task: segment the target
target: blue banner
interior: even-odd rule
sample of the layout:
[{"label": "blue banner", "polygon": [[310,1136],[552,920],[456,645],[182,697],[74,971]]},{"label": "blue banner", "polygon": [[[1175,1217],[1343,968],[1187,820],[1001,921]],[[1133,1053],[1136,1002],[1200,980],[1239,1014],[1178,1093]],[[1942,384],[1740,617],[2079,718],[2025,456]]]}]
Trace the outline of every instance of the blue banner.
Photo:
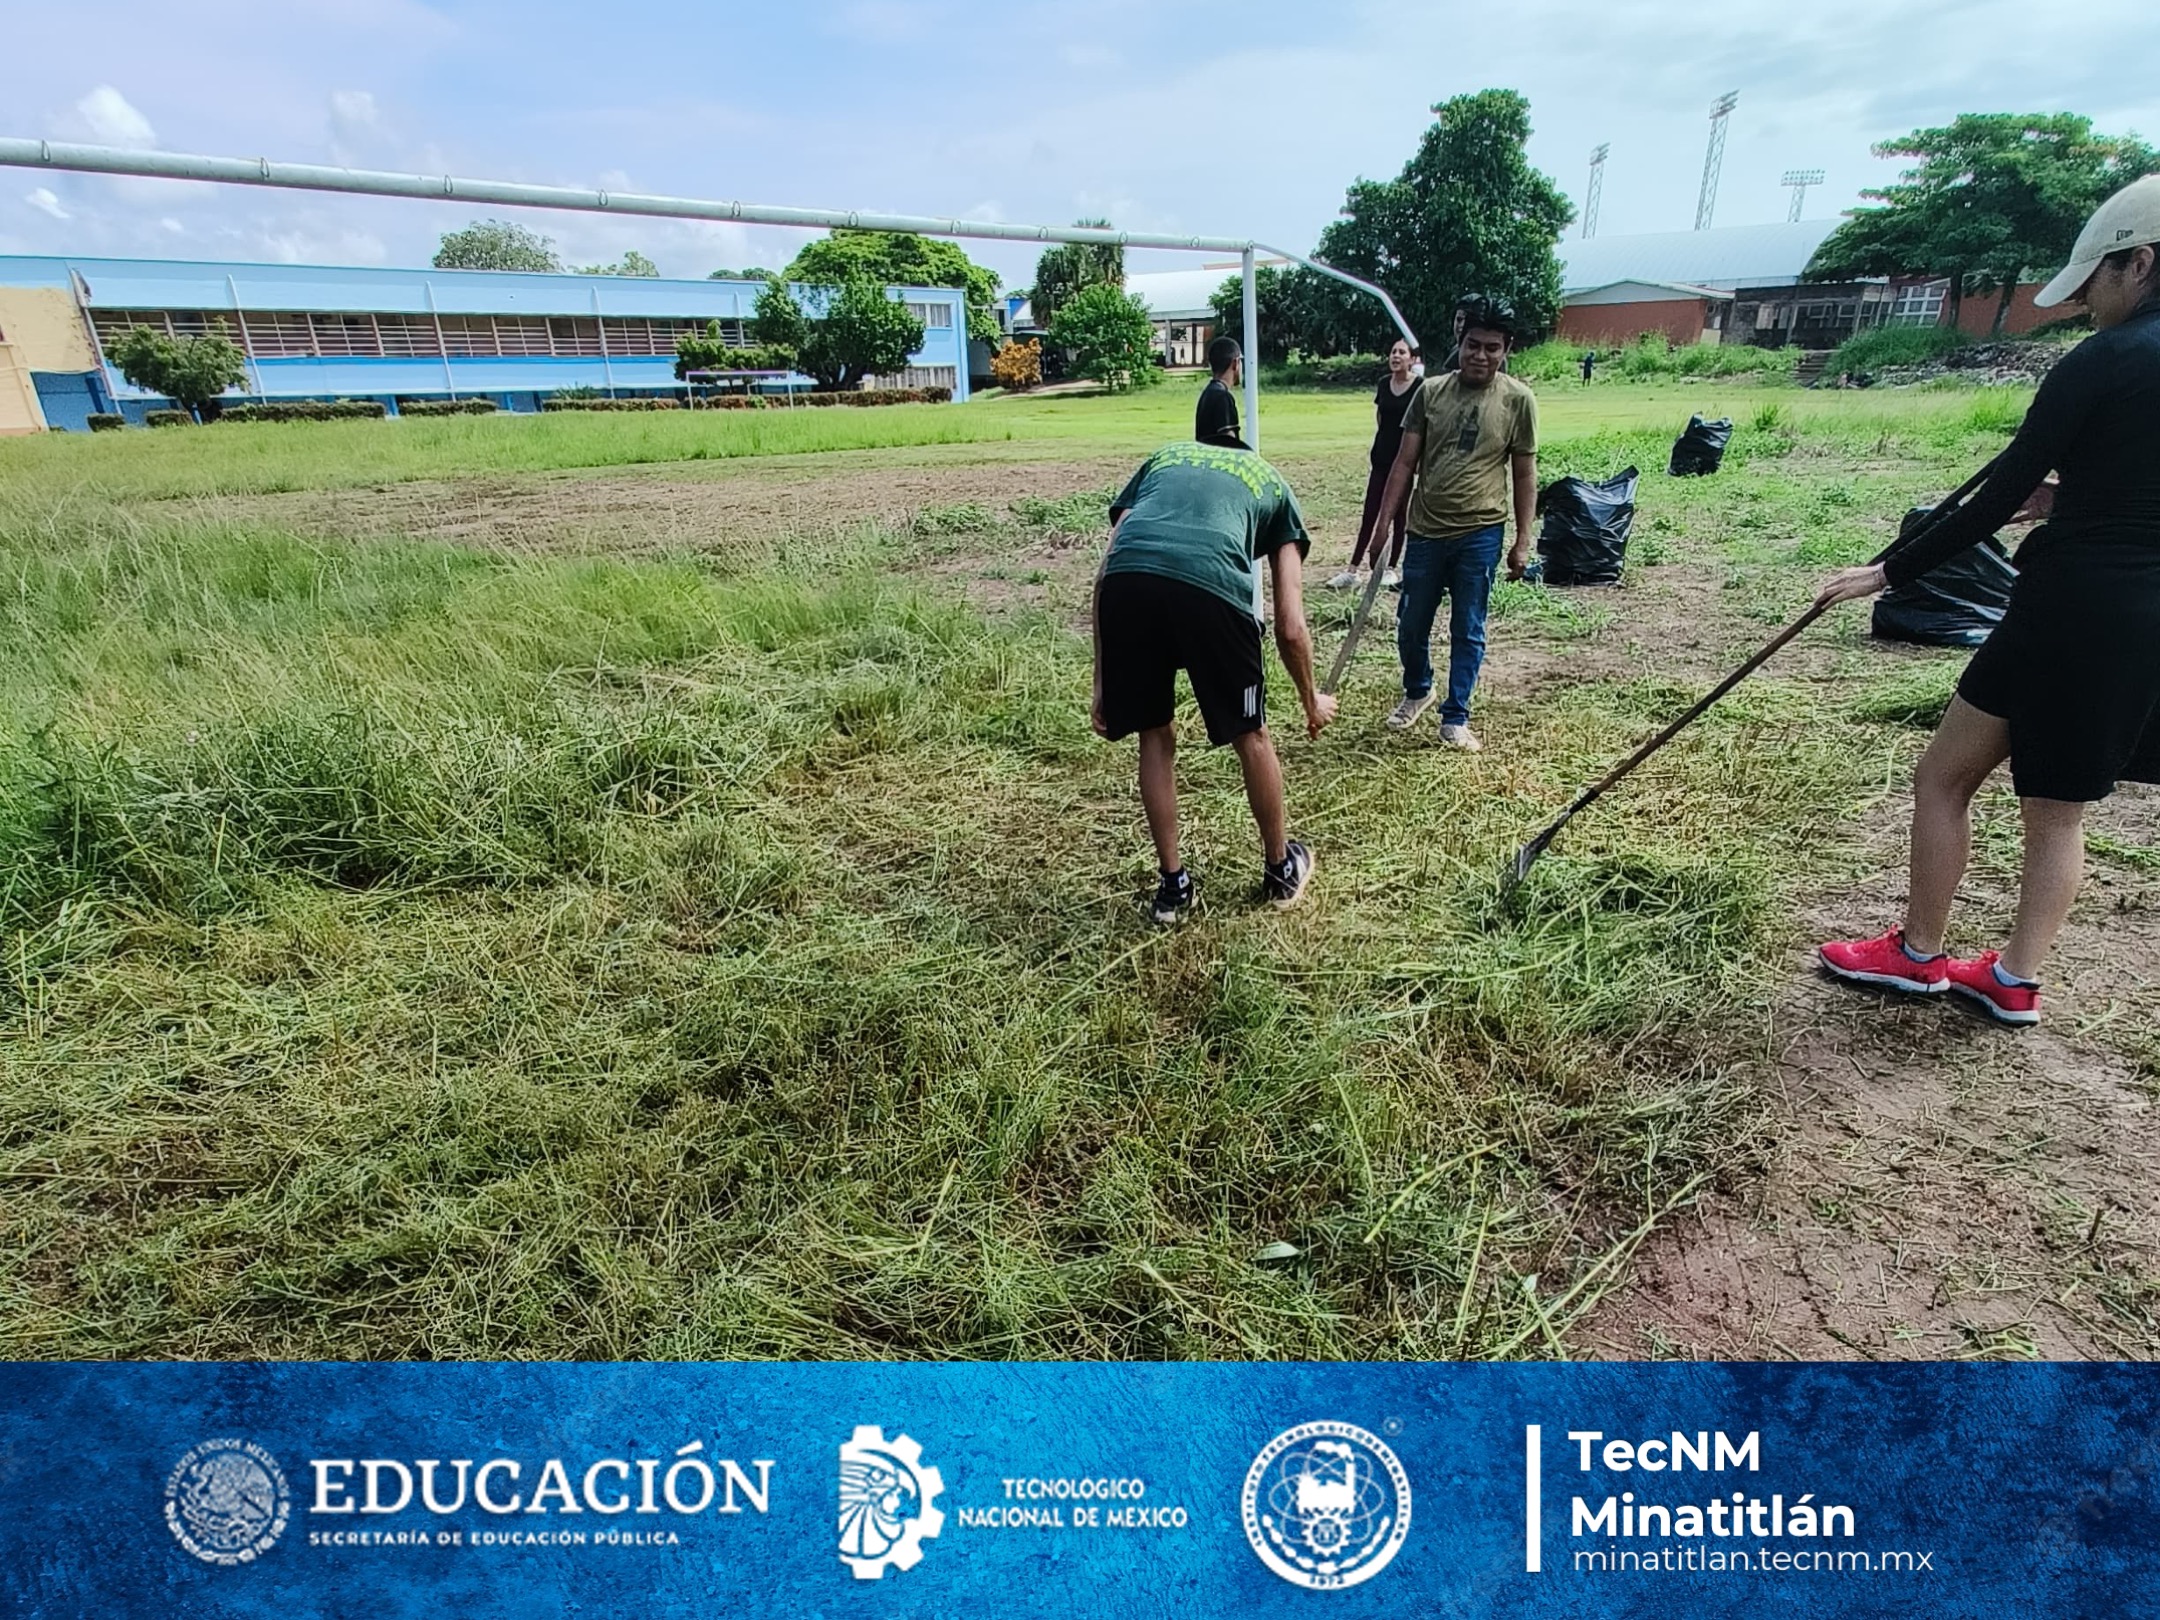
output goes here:
[{"label": "blue banner", "polygon": [[11,1616],[608,1615],[779,1617],[1466,1616],[2107,1616],[2160,1611],[2160,1375],[2141,1365],[636,1365],[20,1364],[0,1368],[0,1612]]}]

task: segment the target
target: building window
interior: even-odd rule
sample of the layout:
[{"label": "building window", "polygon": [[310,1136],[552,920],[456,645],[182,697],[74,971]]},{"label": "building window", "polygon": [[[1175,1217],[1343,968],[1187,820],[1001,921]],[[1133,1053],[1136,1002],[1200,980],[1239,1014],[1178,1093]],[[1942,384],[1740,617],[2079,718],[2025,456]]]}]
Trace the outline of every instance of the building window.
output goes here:
[{"label": "building window", "polygon": [[905,307],[929,330],[950,330],[954,324],[952,305],[946,302],[930,303],[910,302]]},{"label": "building window", "polygon": [[864,386],[875,389],[944,387],[949,389],[956,388],[956,368],[952,366],[930,366],[926,367],[909,367],[897,373],[865,378]]},{"label": "building window", "polygon": [[1898,287],[1887,325],[1903,327],[1925,327],[1939,324],[1947,295],[1948,281],[1929,282]]}]

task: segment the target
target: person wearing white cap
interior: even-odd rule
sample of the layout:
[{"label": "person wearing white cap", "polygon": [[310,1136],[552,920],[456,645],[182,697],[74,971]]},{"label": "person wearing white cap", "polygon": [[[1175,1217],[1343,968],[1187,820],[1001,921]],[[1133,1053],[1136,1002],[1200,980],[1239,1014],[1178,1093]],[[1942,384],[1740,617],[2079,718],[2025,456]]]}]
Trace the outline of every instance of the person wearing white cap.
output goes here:
[{"label": "person wearing white cap", "polygon": [[[1842,570],[1824,583],[1818,601],[1843,602],[1914,580],[2032,506],[2051,470],[2058,478],[2048,519],[2018,549],[2018,574],[2004,618],[1972,659],[1916,773],[1909,892],[1904,925],[1877,939],[1828,943],[1819,952],[1826,969],[1848,980],[1909,992],[1956,991],[2005,1024],[2036,1024],[2040,1015],[2039,967],[2068,915],[2083,872],[2083,812],[2123,780],[2160,782],[2160,261],[2160,175],[2126,185],[2103,204],[2081,232],[2068,263],[2034,299],[2042,307],[2078,300],[2091,312],[2095,332],[2059,361],[2044,380],[2019,431],[1971,502],[1882,565]],[[2024,851],[2016,923],[2003,949],[1960,960],[1946,955],[1943,936],[1969,853],[1971,802],[1983,783],[2007,758],[2022,810]]]}]

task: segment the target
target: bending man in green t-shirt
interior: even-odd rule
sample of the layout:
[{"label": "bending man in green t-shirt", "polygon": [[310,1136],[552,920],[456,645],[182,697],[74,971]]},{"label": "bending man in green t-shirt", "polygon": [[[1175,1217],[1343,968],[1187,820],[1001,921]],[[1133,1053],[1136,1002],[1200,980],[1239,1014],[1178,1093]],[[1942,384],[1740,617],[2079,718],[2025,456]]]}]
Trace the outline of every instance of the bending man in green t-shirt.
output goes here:
[{"label": "bending man in green t-shirt", "polygon": [[1260,558],[1272,565],[1277,647],[1302,700],[1309,735],[1316,736],[1335,714],[1335,699],[1318,691],[1302,601],[1302,560],[1310,543],[1294,498],[1280,475],[1253,451],[1177,442],[1149,457],[1111,504],[1112,538],[1094,590],[1093,729],[1111,740],[1138,733],[1140,793],[1162,876],[1150,913],[1157,923],[1175,923],[1191,913],[1196,886],[1181,860],[1175,773],[1175,676],[1187,671],[1212,745],[1235,748],[1266,855],[1261,897],[1280,910],[1302,899],[1315,864],[1307,845],[1289,837],[1280,766],[1266,727],[1261,627],[1255,612]]}]

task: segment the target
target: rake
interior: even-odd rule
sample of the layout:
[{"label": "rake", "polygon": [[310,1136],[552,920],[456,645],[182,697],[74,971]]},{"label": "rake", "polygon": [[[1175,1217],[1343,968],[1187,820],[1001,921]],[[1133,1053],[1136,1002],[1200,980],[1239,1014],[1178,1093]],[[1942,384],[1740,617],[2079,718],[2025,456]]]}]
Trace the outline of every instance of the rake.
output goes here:
[{"label": "rake", "polygon": [[1369,580],[1362,595],[1345,639],[1321,688],[1323,694],[1334,694],[1354,654],[1383,581],[1385,569],[1377,559]]},{"label": "rake", "polygon": [[[1579,813],[1607,793],[1823,615],[1832,604],[1817,604],[1780,632],[1689,709],[1619,763],[1600,780],[1580,793],[1551,824],[1517,850],[1503,885],[1504,892],[1518,886],[1560,831]],[[1877,566],[1924,536],[1956,512],[1987,478],[1999,457],[1986,463],[1905,534],[1871,560]]]}]

